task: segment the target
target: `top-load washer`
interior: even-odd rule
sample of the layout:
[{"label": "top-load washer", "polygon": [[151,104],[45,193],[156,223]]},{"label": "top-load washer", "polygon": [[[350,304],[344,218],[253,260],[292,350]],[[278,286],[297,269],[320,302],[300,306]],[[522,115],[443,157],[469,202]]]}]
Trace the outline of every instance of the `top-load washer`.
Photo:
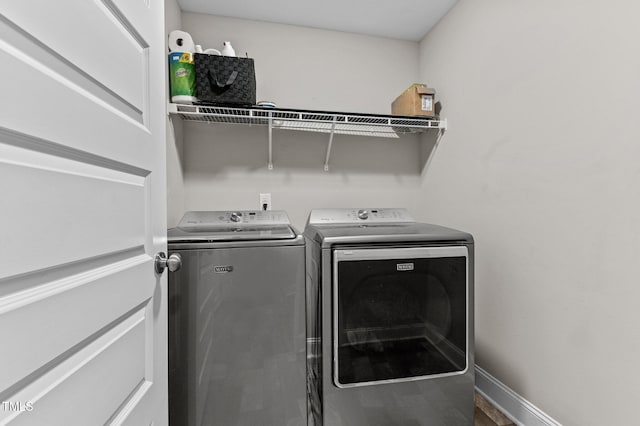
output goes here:
[{"label": "top-load washer", "polygon": [[471,234],[435,225],[416,223],[405,209],[380,208],[376,209],[320,209],[312,211],[304,233],[307,246],[307,366],[309,397],[308,401],[309,425],[344,426],[434,425],[443,426],[469,426],[473,424],[474,401],[473,296],[473,240]]},{"label": "top-load washer", "polygon": [[300,426],[306,424],[304,239],[292,228],[285,211],[209,211],[186,213],[177,227],[168,231],[169,255],[180,254],[182,261],[181,269],[169,275],[169,413],[171,426],[234,426],[277,425]]}]

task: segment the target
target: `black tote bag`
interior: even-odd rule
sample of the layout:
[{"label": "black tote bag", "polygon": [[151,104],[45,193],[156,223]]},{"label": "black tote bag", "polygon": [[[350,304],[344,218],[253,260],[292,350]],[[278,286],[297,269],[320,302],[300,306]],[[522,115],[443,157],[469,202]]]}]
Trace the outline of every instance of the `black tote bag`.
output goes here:
[{"label": "black tote bag", "polygon": [[249,58],[229,57],[195,53],[195,60],[197,95],[200,103],[220,105],[250,106],[256,104],[256,86],[254,60]]}]

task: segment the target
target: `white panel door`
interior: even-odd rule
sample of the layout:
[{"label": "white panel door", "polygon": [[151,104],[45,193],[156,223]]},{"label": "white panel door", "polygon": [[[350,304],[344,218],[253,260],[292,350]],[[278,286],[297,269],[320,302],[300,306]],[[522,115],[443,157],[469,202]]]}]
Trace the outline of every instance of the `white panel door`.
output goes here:
[{"label": "white panel door", "polygon": [[0,227],[0,424],[85,426],[106,424],[159,425],[167,424],[167,315],[166,276],[154,273],[154,253],[166,250],[165,90],[164,1],[155,0],[4,0],[0,4]]}]

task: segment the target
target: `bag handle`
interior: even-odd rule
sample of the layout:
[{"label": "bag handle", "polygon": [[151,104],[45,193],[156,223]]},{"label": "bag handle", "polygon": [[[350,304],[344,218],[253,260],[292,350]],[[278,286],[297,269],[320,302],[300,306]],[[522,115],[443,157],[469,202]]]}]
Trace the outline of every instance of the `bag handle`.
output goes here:
[{"label": "bag handle", "polygon": [[208,71],[210,78],[210,83],[212,87],[214,81],[218,87],[221,88],[227,87],[232,85],[235,81],[238,75],[238,71],[234,70],[229,77],[226,83],[220,83],[211,70],[212,69],[208,69]]}]

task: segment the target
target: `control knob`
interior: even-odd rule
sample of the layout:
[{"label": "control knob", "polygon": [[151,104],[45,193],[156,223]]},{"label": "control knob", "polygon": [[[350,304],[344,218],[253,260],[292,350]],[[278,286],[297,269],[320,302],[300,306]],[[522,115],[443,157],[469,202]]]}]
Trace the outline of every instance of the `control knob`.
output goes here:
[{"label": "control knob", "polygon": [[240,214],[236,212],[232,212],[230,216],[230,220],[233,222],[240,222],[241,220],[241,216]]},{"label": "control knob", "polygon": [[359,210],[357,214],[359,219],[364,220],[368,219],[369,215],[369,212],[366,210]]}]

